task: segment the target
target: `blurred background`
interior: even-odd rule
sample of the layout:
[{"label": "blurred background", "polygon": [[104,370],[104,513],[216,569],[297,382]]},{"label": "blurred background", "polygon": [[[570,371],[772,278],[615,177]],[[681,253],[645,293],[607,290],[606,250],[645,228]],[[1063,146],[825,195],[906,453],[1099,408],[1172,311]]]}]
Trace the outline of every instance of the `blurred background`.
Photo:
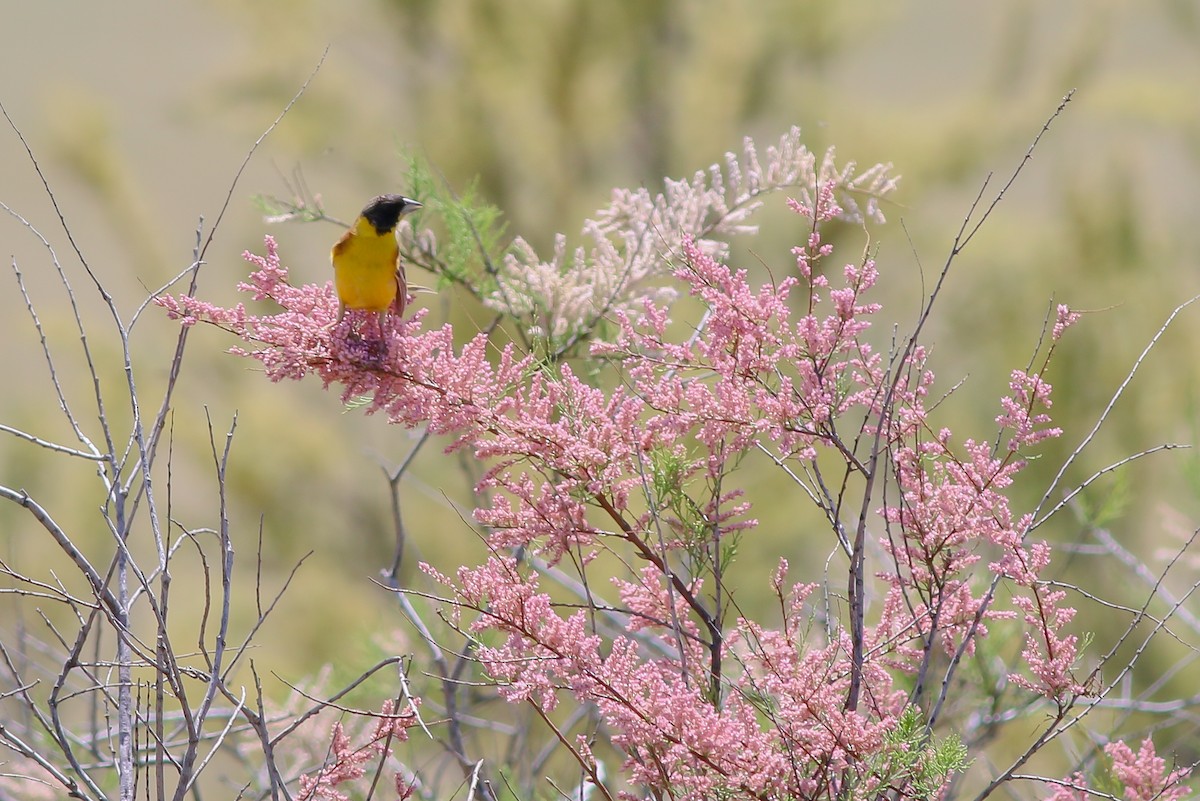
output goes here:
[{"label": "blurred background", "polygon": [[[547,249],[556,231],[573,235],[616,186],[658,185],[708,166],[750,134],[764,147],[797,123],[814,152],[836,145],[840,161],[891,162],[904,179],[870,240],[883,274],[876,341],[886,349],[893,325],[907,333],[974,198],[998,192],[1067,91],[1077,91],[987,225],[958,259],[927,335],[941,391],[963,382],[944,409],[960,437],[990,438],[1010,369],[1028,365],[1052,302],[1091,311],[1061,346],[1052,373],[1055,419],[1068,433],[1047,449],[1017,506],[1027,509],[1088,430],[1138,354],[1174,307],[1200,290],[1200,6],[1192,0],[960,3],[938,0],[867,2],[612,0],[606,3],[385,0],[160,3],[134,0],[122,4],[8,3],[0,14],[0,101],[33,149],[80,249],[127,321],[149,292],[189,266],[200,222],[207,237],[245,154],[329,50],[308,91],[256,153],[234,189],[201,274],[200,297],[231,304],[247,268],[240,255],[273,233],[296,280],[326,281],[329,247],[341,230],[326,223],[267,227],[253,195],[288,195],[299,174],[331,215],[348,220],[377,192],[406,191],[401,149],[425,156],[454,188],[478,178],[480,193],[506,213],[511,232]],[[249,361],[224,354],[233,338],[202,326],[194,331],[173,418],[173,518],[186,527],[214,526],[214,475],[207,416],[219,447],[236,413],[230,498],[236,538],[250,554],[263,521],[265,584],[274,587],[306,552],[302,590],[286,595],[260,657],[290,677],[364,649],[395,615],[385,594],[370,581],[391,560],[392,532],[385,470],[401,462],[416,442],[412,434],[350,410],[314,382],[270,385]],[[1195,443],[1199,309],[1186,313],[1160,342],[1099,436],[1067,478],[1074,484],[1113,461],[1165,442]],[[1107,521],[1117,538],[1158,569],[1179,532],[1191,532],[1198,509],[1196,456],[1176,452],[1152,457],[1100,482],[1094,500],[1121,500]],[[19,139],[0,127],[0,198],[48,238],[71,280],[108,390],[124,381],[110,317],[78,262]],[[35,331],[10,273],[0,282],[0,422],[64,443],[75,441],[54,399]],[[478,545],[465,513],[470,487],[454,459],[424,448],[403,489],[411,553],[450,570]],[[82,541],[106,542],[95,472],[8,436],[0,437],[0,484],[28,490]],[[27,282],[75,412],[89,422],[96,416],[68,306],[46,250],[23,224],[3,213],[0,242]],[[134,370],[145,399],[158,398],[177,328],[151,307],[133,329]],[[764,235],[734,250],[743,267],[785,270],[802,231],[776,197],[763,213]],[[814,545],[795,524],[795,508],[762,504],[754,512],[771,555],[815,552],[813,579],[831,546],[818,526]],[[51,547],[24,511],[0,505],[0,556],[19,564]],[[421,295],[417,301],[470,334],[487,316],[450,296]],[[1068,512],[1045,535],[1076,540],[1081,530]],[[838,261],[858,260],[864,234],[849,230]],[[763,471],[765,486],[788,487],[781,477]]]}]

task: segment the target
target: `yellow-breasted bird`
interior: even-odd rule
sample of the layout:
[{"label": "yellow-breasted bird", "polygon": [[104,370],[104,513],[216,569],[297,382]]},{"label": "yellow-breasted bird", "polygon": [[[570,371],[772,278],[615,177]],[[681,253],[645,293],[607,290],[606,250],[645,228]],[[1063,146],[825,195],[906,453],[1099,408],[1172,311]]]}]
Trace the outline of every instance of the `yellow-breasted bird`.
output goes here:
[{"label": "yellow-breasted bird", "polygon": [[375,197],[363,208],[353,225],[334,245],[331,252],[335,289],[339,299],[339,322],[348,308],[372,312],[380,326],[382,314],[390,310],[401,316],[406,306],[408,289],[404,266],[400,261],[395,229],[401,217],[421,207],[421,202],[396,194],[386,194]]}]

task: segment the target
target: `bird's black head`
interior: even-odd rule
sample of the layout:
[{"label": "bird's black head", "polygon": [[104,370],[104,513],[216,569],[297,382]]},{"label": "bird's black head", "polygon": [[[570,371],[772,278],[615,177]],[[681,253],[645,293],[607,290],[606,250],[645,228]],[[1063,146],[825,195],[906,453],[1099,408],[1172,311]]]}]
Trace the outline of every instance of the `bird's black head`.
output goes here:
[{"label": "bird's black head", "polygon": [[380,235],[391,232],[396,226],[399,220],[403,215],[422,207],[421,203],[412,199],[396,194],[386,194],[375,197],[362,209],[361,216],[367,220]]}]

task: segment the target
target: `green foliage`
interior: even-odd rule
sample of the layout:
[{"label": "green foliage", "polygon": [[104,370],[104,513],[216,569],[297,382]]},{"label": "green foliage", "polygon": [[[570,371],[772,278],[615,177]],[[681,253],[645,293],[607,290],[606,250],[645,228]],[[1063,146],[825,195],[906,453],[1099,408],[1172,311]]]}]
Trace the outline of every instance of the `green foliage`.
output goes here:
[{"label": "green foliage", "polygon": [[[422,158],[412,154],[404,154],[410,191],[426,208],[417,214],[428,213],[439,221],[444,230],[435,253],[419,250],[404,254],[413,262],[433,272],[438,278],[438,290],[454,284],[462,285],[478,298],[486,297],[496,291],[496,265],[507,246],[505,240],[507,227],[500,209],[484,200],[480,193],[478,180],[473,180],[461,194],[455,194],[444,180],[436,178],[428,163]],[[420,218],[414,217],[414,229]]]},{"label": "green foliage", "polygon": [[651,489],[659,510],[666,513],[667,521],[688,548],[689,552],[701,548],[707,543],[711,527],[700,507],[687,492],[688,460],[685,454],[669,450],[660,449],[650,452],[650,465]]},{"label": "green foliage", "polygon": [[372,396],[368,395],[360,395],[346,401],[343,408],[343,413],[353,412],[370,405],[372,401]]},{"label": "green foliage", "polygon": [[665,507],[677,513],[683,505],[681,499],[685,497],[685,481],[687,470],[687,460],[683,455],[675,451],[659,449],[650,452],[651,486],[655,497],[662,500]]},{"label": "green foliage", "polygon": [[900,716],[894,728],[885,735],[885,748],[870,762],[867,777],[880,788],[903,788],[902,796],[911,799],[930,799],[936,797],[950,775],[966,769],[969,765],[967,748],[956,734],[950,734],[940,739],[932,737],[926,727],[923,715],[917,707],[909,705]]}]

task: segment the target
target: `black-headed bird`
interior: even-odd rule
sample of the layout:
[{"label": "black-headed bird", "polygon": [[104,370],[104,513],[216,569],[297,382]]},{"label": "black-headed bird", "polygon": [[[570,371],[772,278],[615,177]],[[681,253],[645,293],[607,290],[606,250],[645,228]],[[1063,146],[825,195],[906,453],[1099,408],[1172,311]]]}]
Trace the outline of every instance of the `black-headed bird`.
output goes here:
[{"label": "black-headed bird", "polygon": [[339,322],[349,308],[373,313],[382,335],[382,316],[389,311],[402,316],[406,306],[408,289],[404,266],[401,262],[395,230],[401,217],[423,206],[420,202],[397,194],[386,194],[375,197],[364,207],[352,226],[334,245],[331,252],[335,288],[339,301]]}]

